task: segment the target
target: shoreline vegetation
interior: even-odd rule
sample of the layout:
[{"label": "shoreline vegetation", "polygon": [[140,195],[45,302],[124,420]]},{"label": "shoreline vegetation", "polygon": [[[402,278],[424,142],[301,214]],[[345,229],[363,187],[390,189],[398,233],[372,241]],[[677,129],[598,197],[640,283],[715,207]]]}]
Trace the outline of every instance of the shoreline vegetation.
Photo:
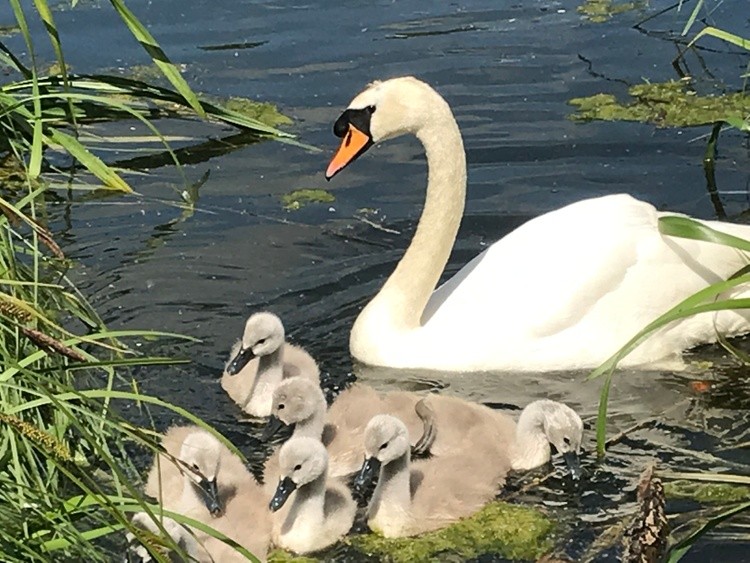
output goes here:
[{"label": "shoreline vegetation", "polygon": [[[142,497],[140,474],[132,459],[133,448],[158,451],[159,436],[151,429],[139,427],[118,414],[123,402],[141,409],[167,409],[213,433],[242,457],[241,453],[205,423],[181,407],[140,393],[135,383],[122,374],[135,367],[166,366],[189,360],[141,355],[134,344],[147,339],[192,340],[186,336],[148,331],[110,331],[67,275],[74,266],[48,228],[46,203],[56,189],[131,193],[135,191],[122,167],[106,163],[97,149],[105,139],[91,135],[86,126],[104,121],[133,120],[145,126],[162,162],[181,170],[182,156],[153,123],[160,118],[195,118],[232,125],[246,143],[269,139],[311,149],[277,127],[290,123],[273,105],[243,100],[220,102],[196,94],[145,27],[121,0],[108,2],[153,60],[152,73],[137,79],[106,74],[86,75],[72,74],[47,0],[25,3],[9,0],[17,25],[0,32],[0,62],[11,69],[12,80],[1,86],[0,251],[0,552],[5,562],[64,560],[107,561],[121,548],[125,530],[134,534],[159,561],[165,561],[164,548],[180,551],[167,537],[156,537],[129,523],[133,512],[146,511],[158,522],[160,513],[220,538],[218,533],[188,517],[163,511]],[[475,517],[431,536],[389,543],[375,536],[355,536],[349,543],[387,559],[390,548],[426,557],[447,551],[473,557],[482,549],[504,552],[513,557],[536,557],[553,547],[552,523],[544,515],[518,505],[497,502]],[[667,560],[676,562],[703,534],[730,517],[750,509],[746,494],[749,477],[695,473],[666,474],[681,486],[667,484],[667,495],[728,503],[710,513],[698,527],[693,526],[673,544]],[[750,300],[721,300],[722,291],[750,281],[749,269],[694,295],[652,323],[588,378],[604,377],[597,428],[598,453],[605,455],[607,408],[610,385],[619,360],[661,326],[694,313],[732,308],[750,308]],[[665,234],[708,240],[750,252],[750,242],[728,237],[686,219],[668,218],[659,225]],[[37,60],[28,22],[32,16],[42,20],[57,60],[51,68]],[[494,517],[529,522],[533,542],[508,546]],[[655,89],[670,102],[691,103],[700,98],[686,91],[687,80],[667,85],[650,85],[633,92],[636,98]],[[748,131],[747,95],[743,91],[731,116],[718,110],[702,121],[709,124],[718,121]],[[296,209],[309,202],[333,202],[331,194],[318,190],[296,190],[282,200],[287,209]],[[707,35],[750,51],[747,40],[707,26],[687,45],[686,50]],[[26,62],[2,42],[5,32],[22,34],[26,47]],[[489,525],[496,534],[483,537],[484,544],[454,545],[466,535],[478,534]],[[190,208],[197,201],[197,188],[185,178],[181,204]],[[605,93],[607,112],[636,111]],[[690,31],[705,3],[698,0],[682,35]],[[750,361],[726,341],[720,342],[746,364]],[[670,114],[661,109],[644,120],[654,122]],[[608,2],[601,2],[607,19],[614,14]],[[597,119],[611,115],[593,113],[585,118]],[[162,79],[168,86],[151,83]]]}]

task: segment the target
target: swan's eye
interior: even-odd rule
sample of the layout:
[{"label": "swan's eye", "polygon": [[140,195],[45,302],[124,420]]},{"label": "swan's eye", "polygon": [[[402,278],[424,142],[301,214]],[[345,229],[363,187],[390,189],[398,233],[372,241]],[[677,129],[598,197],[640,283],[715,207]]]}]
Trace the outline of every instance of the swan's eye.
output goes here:
[{"label": "swan's eye", "polygon": [[301,464],[297,464],[294,468],[294,471],[298,471],[301,470],[302,467]]},{"label": "swan's eye", "polygon": [[570,438],[566,436],[563,439],[564,444],[570,446],[571,442]]},{"label": "swan's eye", "polygon": [[371,105],[366,108],[369,113],[371,114],[375,112],[376,108],[374,105]]}]

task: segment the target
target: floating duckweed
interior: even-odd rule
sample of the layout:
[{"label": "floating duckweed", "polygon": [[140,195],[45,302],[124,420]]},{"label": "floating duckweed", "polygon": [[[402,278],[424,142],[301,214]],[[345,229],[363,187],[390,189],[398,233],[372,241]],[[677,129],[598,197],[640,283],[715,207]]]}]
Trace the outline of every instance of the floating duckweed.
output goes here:
[{"label": "floating duckweed", "polygon": [[41,446],[44,449],[60,460],[69,462],[74,460],[67,446],[51,435],[45,432],[32,424],[13,415],[0,413],[0,423],[4,423],[14,429],[17,433],[22,435]]},{"label": "floating duckweed", "polygon": [[736,485],[725,483],[714,483],[698,482],[683,480],[678,480],[665,483],[665,490],[667,498],[676,499],[689,499],[704,503],[731,503],[750,499],[750,487],[741,485]]},{"label": "floating duckweed", "polygon": [[133,65],[127,68],[127,74],[133,78],[133,79],[148,82],[153,82],[165,79],[164,75],[157,65],[152,63],[152,64]]},{"label": "floating duckweed", "polygon": [[730,118],[741,119],[750,112],[750,96],[742,93],[727,94],[712,96],[701,96],[691,91],[686,91],[687,81],[681,80],[662,83],[640,84],[629,88],[629,93],[635,100],[628,104],[621,103],[611,94],[598,94],[588,97],[571,99],[569,103],[577,108],[577,112],[569,117],[574,120],[581,121],[599,120],[606,121],[635,121],[655,124],[662,127],[674,126],[679,127],[694,126],[710,124]]},{"label": "floating duckweed", "polygon": [[223,105],[228,109],[242,114],[247,117],[255,119],[267,125],[275,127],[281,125],[287,125],[292,123],[292,119],[280,112],[278,108],[274,104],[266,102],[261,102],[239,97],[230,97]]},{"label": "floating duckweed", "polygon": [[282,203],[284,208],[288,210],[297,210],[311,203],[330,203],[335,201],[335,197],[328,191],[320,189],[298,189],[282,196]]},{"label": "floating duckweed", "polygon": [[498,553],[505,557],[513,559],[536,559],[551,549],[553,545],[550,535],[554,527],[553,522],[544,514],[536,510],[503,502],[494,502],[475,515],[446,528],[411,538],[388,539],[375,534],[370,534],[352,537],[350,543],[365,553],[379,556],[382,560],[397,563],[437,561],[452,555],[465,559],[475,557],[484,553]]},{"label": "floating duckweed", "polygon": [[592,22],[597,23],[601,23],[607,21],[616,15],[645,7],[646,3],[642,1],[617,3],[612,0],[586,0],[577,8],[577,12],[583,15]]},{"label": "floating duckweed", "polygon": [[296,556],[280,549],[275,549],[268,553],[267,559],[268,563],[317,563],[317,559],[301,556]]}]

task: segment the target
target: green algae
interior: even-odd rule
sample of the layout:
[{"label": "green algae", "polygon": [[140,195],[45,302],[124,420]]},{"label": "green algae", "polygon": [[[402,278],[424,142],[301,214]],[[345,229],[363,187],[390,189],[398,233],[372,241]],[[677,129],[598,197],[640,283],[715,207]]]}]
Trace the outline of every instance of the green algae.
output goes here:
[{"label": "green algae", "polygon": [[330,203],[335,201],[335,197],[328,191],[321,189],[298,189],[283,195],[281,199],[284,209],[291,210],[298,210],[311,203]]},{"label": "green algae", "polygon": [[281,549],[275,549],[270,551],[267,558],[268,563],[317,563],[318,559],[302,556],[297,556]]},{"label": "green algae", "polygon": [[472,558],[484,553],[498,553],[510,559],[535,560],[553,547],[551,535],[555,525],[548,517],[537,510],[503,502],[493,502],[476,514],[444,529],[411,538],[388,539],[376,534],[353,536],[347,542],[366,554],[378,556],[381,560],[396,563],[426,562],[439,560]]},{"label": "green algae", "polygon": [[616,2],[612,0],[584,0],[582,4],[577,7],[577,12],[583,15],[592,22],[597,23],[605,22],[619,14],[645,7],[646,1],[628,2]]},{"label": "green algae", "polygon": [[741,485],[735,485],[724,483],[711,483],[682,480],[668,482],[664,484],[666,496],[671,499],[689,499],[704,503],[731,503],[750,500],[750,487]]},{"label": "green algae", "polygon": [[648,83],[636,85],[629,88],[629,93],[633,100],[628,103],[620,103],[614,95],[602,93],[587,97],[570,99],[569,104],[577,107],[577,112],[569,117],[575,121],[634,121],[654,124],[661,127],[684,127],[704,125],[727,120],[743,120],[750,112],[750,96],[744,93],[737,93],[703,96],[687,90],[688,81],[682,80],[659,83]]},{"label": "green algae", "polygon": [[267,125],[274,127],[291,124],[292,120],[287,116],[280,112],[278,108],[274,104],[267,102],[261,102],[239,97],[231,97],[222,104],[226,108],[241,114],[247,117],[255,119]]},{"label": "green algae", "polygon": [[[271,103],[257,101],[247,98],[235,96],[225,99],[213,96],[202,95],[202,99],[213,102],[226,109],[240,114],[245,117],[257,120],[266,125],[273,127],[292,124],[292,119],[280,111],[277,106]],[[143,65],[135,65],[127,69],[127,74],[133,79],[155,84],[165,83],[166,80],[161,70],[154,64],[147,64]],[[186,65],[179,65],[180,70],[185,71]]]}]

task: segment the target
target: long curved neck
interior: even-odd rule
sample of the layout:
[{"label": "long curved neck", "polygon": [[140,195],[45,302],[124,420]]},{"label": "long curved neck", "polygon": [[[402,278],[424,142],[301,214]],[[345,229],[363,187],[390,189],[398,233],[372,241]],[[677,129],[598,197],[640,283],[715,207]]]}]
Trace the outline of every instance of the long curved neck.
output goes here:
[{"label": "long curved neck", "polygon": [[544,429],[544,413],[537,403],[531,403],[522,412],[519,418],[516,429],[516,441],[511,462],[512,469],[523,470],[535,468],[549,461],[551,454],[550,444]]},{"label": "long curved neck", "polygon": [[464,210],[466,190],[466,167],[464,147],[458,126],[447,104],[439,97],[434,102],[430,120],[416,133],[425,149],[428,166],[428,182],[424,207],[414,237],[395,270],[369,306],[373,309],[387,308],[391,322],[399,328],[412,329],[420,326],[423,311],[446,265],[453,246]]},{"label": "long curved neck", "polygon": [[285,521],[290,527],[318,527],[322,525],[325,520],[325,502],[326,482],[327,472],[324,472],[322,475],[310,482],[300,487],[296,490],[291,509],[288,514]]},{"label": "long curved neck", "polygon": [[272,404],[273,392],[283,380],[283,344],[279,349],[267,355],[258,357],[258,366],[251,390],[245,402],[245,406],[249,407],[251,411],[261,413],[259,416],[266,416],[270,411]]},{"label": "long curved neck", "polygon": [[381,467],[377,485],[370,504],[370,513],[373,517],[381,508],[408,511],[411,505],[410,474],[410,455],[408,450],[404,455],[386,464]]}]

